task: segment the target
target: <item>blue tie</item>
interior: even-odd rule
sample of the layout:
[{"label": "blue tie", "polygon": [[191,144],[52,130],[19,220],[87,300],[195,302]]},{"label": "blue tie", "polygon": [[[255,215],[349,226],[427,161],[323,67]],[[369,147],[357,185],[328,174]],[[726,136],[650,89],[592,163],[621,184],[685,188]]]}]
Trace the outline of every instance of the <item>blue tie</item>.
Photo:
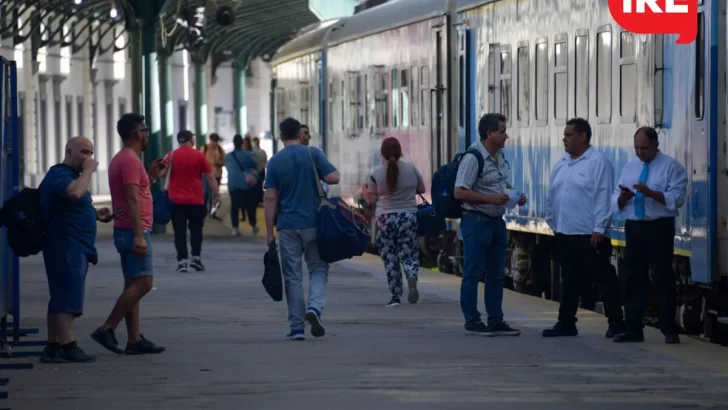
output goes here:
[{"label": "blue tie", "polygon": [[[640,192],[636,192],[635,195],[634,208],[635,206],[635,214],[638,219],[643,219],[645,215],[645,206],[644,202],[645,200],[644,195]],[[640,183],[645,184],[647,180],[649,168],[649,164],[645,162],[639,179]]]}]

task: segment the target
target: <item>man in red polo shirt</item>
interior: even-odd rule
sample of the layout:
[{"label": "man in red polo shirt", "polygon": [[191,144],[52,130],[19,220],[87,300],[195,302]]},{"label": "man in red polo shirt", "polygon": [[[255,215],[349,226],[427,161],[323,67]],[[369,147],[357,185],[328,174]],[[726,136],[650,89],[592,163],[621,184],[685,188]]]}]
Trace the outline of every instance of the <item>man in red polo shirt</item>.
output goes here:
[{"label": "man in red polo shirt", "polygon": [[[202,179],[203,175],[214,196],[214,203],[220,201],[218,184],[213,174],[213,170],[205,154],[195,149],[195,137],[191,131],[185,130],[178,133],[179,148],[167,155],[164,160],[168,164],[169,180],[168,194],[172,204],[171,210],[178,264],[177,272],[188,272],[188,265],[197,271],[204,271],[205,268],[201,261],[201,251],[203,235],[203,227],[206,211]],[[190,232],[190,240],[192,260],[188,263],[187,234],[188,225]]]}]

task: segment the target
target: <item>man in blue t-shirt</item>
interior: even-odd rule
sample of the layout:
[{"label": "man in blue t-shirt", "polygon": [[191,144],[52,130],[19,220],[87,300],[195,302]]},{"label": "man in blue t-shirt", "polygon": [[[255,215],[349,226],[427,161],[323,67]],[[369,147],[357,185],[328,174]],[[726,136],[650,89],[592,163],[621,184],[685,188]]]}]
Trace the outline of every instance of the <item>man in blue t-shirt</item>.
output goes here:
[{"label": "man in blue t-shirt", "polygon": [[240,232],[238,228],[240,219],[240,212],[247,213],[248,219],[253,231],[253,235],[257,235],[259,230],[256,218],[257,208],[260,198],[259,194],[254,189],[258,183],[257,179],[259,166],[255,158],[252,153],[243,149],[243,137],[238,134],[233,137],[234,150],[225,155],[224,161],[224,165],[227,171],[228,181],[228,189],[231,202],[230,216],[233,229],[232,234],[235,236],[240,236]]},{"label": "man in blue t-shirt", "polygon": [[[325,332],[321,322],[324,305],[329,266],[319,256],[317,241],[317,212],[319,201],[318,186],[319,178],[329,184],[339,184],[340,174],[320,149],[303,145],[301,139],[301,123],[293,118],[287,118],[279,125],[280,135],[285,148],[271,157],[268,162],[264,186],[265,191],[264,200],[268,244],[274,240],[273,227],[277,215],[277,227],[279,234],[281,264],[285,285],[289,315],[290,333],[286,336],[291,340],[304,340],[304,316],[311,326],[311,332],[314,337],[322,337]],[[302,281],[302,257],[305,258],[309,274],[309,294],[308,306],[306,310]],[[318,174],[317,179],[314,166]]]},{"label": "man in blue t-shirt", "polygon": [[42,218],[45,224],[46,232],[43,254],[50,294],[47,317],[48,341],[40,360],[46,363],[90,362],[96,359],[85,353],[77,344],[74,338],[74,319],[82,315],[84,299],[85,279],[89,263],[96,264],[98,260],[95,246],[97,221],[108,222],[112,219],[111,211],[107,208],[97,210],[93,207],[89,186],[93,174],[99,163],[93,159],[94,150],[93,143],[85,137],[74,137],[69,140],[65,148],[65,158],[63,162],[50,168],[39,188]]}]

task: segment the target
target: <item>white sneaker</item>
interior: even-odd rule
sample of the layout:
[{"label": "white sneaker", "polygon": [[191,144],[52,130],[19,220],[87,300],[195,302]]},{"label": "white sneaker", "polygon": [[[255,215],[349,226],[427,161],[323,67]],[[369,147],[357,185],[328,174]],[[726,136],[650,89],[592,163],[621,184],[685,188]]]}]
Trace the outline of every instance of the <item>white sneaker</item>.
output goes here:
[{"label": "white sneaker", "polygon": [[238,228],[234,228],[232,231],[232,236],[240,236],[241,234],[239,229]]},{"label": "white sneaker", "polygon": [[253,235],[257,235],[259,231],[260,230],[258,226],[257,225],[253,227],[252,230]]}]

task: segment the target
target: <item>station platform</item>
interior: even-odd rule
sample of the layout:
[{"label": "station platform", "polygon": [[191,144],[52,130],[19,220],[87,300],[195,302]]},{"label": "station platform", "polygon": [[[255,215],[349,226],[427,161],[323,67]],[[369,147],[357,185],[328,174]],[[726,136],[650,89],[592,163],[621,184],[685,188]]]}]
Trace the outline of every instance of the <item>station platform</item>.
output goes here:
[{"label": "station platform", "polygon": [[[728,349],[682,335],[681,345],[665,345],[658,329],[646,328],[646,344],[616,344],[604,337],[606,318],[594,312],[579,311],[579,337],[544,340],[539,333],[554,324],[558,306],[553,302],[507,291],[503,303],[507,321],[523,333],[518,337],[484,338],[465,334],[459,303],[459,277],[420,269],[420,302],[392,308],[385,306],[390,297],[380,258],[371,254],[334,264],[331,268],[323,320],[327,334],[315,339],[307,332],[307,341],[289,341],[284,338],[288,330],[286,303],[271,301],[261,284],[266,235],[231,237],[229,229],[216,221],[207,223],[203,251],[206,272],[175,273],[175,251],[170,234],[154,236],[155,288],[141,303],[142,333],[151,340],[168,348],[162,355],[121,356],[108,352],[90,339],[89,334],[105,320],[123,285],[118,256],[108,235],[99,235],[100,264],[90,267],[86,289],[86,313],[77,321],[77,340],[81,347],[98,358],[94,364],[42,364],[36,357],[0,359],[0,363],[34,363],[34,369],[3,371],[2,378],[9,378],[7,400],[0,401],[0,407],[16,410],[178,409],[349,409],[353,410],[454,409],[504,410],[601,409],[618,410],[696,408],[728,409]],[[41,328],[40,334],[27,339],[42,339],[45,334],[45,316],[48,299],[42,257],[22,258],[22,327]],[[121,345],[127,341],[123,323],[116,332]],[[479,307],[483,313],[481,287]]]}]

